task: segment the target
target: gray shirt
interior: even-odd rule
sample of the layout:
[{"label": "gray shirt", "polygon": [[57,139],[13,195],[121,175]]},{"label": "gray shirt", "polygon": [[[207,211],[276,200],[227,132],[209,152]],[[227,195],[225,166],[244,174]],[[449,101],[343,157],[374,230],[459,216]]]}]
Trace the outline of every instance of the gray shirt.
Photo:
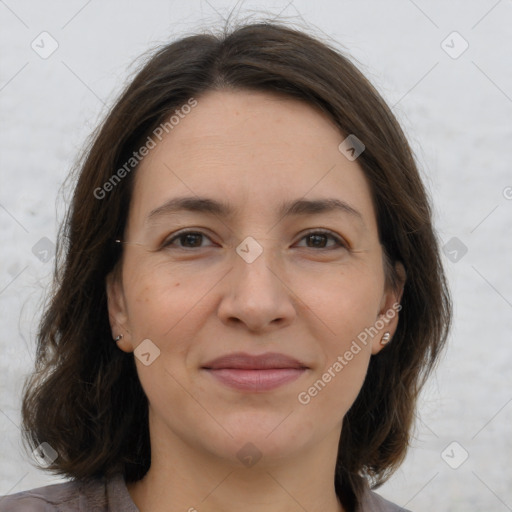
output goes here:
[{"label": "gray shirt", "polygon": [[[100,479],[87,483],[76,481],[54,484],[0,497],[0,512],[140,512],[132,500],[127,488],[122,474],[118,473],[110,479]],[[358,512],[408,512],[367,489]]]}]

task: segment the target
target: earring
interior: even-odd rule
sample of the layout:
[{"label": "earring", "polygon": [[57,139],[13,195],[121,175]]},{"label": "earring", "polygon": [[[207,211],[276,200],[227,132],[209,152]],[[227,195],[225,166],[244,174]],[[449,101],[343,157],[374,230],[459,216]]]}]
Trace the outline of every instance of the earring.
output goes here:
[{"label": "earring", "polygon": [[381,339],[380,344],[384,346],[389,343],[391,336],[389,332],[385,332]]},{"label": "earring", "polygon": [[120,341],[123,338],[123,334],[119,334],[114,340],[116,342]]}]

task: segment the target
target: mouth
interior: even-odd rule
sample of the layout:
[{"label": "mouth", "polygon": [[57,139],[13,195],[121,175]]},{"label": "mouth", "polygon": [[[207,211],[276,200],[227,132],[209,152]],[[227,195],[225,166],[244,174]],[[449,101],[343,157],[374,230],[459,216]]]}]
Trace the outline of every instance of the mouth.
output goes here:
[{"label": "mouth", "polygon": [[206,371],[219,382],[231,388],[243,391],[258,392],[269,391],[295,380],[305,373],[308,368],[304,363],[283,354],[271,353],[253,356],[245,353],[234,353],[216,359],[205,364],[202,369]]}]

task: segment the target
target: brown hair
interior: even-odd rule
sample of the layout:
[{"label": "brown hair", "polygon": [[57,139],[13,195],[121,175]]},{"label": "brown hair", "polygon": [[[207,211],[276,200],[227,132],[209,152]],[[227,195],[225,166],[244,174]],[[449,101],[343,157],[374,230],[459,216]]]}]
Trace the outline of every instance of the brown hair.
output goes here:
[{"label": "brown hair", "polygon": [[367,376],[358,397],[344,418],[335,473],[336,491],[344,506],[355,507],[366,477],[375,487],[385,481],[403,460],[409,442],[418,393],[435,364],[446,339],[451,316],[451,304],[432,223],[430,204],[409,146],[399,124],[376,90],[353,64],[336,49],[310,36],[276,23],[249,24],[219,35],[207,34],[188,36],[158,50],[131,81],[99,128],[82,160],[72,202],[59,236],[59,260],[56,264],[54,293],[39,326],[36,370],[25,384],[22,411],[25,441],[32,448],[45,441],[59,453],[47,470],[76,479],[89,479],[122,471],[127,483],[144,477],[151,463],[147,399],[139,382],[133,357],[119,350],[111,337],[106,298],[105,279],[119,261],[122,249],[112,242],[124,232],[135,169],[113,185],[101,200],[96,192],[126,163],[152,131],[176,109],[209,90],[242,89],[279,93],[307,103],[328,114],[344,135],[355,134],[367,148],[357,159],[371,186],[381,240],[387,260],[387,281],[397,286],[394,263],[401,261],[407,273],[398,328],[391,344],[371,359]]}]

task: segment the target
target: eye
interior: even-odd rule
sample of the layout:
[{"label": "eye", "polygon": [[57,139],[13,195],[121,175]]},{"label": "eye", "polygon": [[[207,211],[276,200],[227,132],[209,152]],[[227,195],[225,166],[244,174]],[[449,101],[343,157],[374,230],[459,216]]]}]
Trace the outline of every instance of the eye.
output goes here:
[{"label": "eye", "polygon": [[[347,244],[343,239],[336,235],[328,231],[322,230],[315,230],[317,231],[312,231],[303,236],[300,241],[306,240],[306,248],[326,249],[347,248]],[[326,245],[329,239],[335,242],[329,246]]]},{"label": "eye", "polygon": [[198,231],[187,230],[189,231],[183,231],[175,235],[163,243],[161,247],[169,247],[175,245],[174,241],[178,241],[179,243],[177,247],[184,249],[190,249],[204,247],[209,247],[207,246],[203,246],[201,242],[205,239],[211,240],[206,234]]},{"label": "eye", "polygon": [[[329,231],[323,230],[316,230],[308,233],[301,238],[300,241],[306,240],[306,248],[319,249],[325,249],[348,248],[346,243],[343,239]],[[163,243],[162,247],[167,248],[173,246],[180,249],[190,249],[214,246],[212,244],[208,245],[202,245],[203,240],[211,240],[205,233],[198,231],[188,230],[182,231],[174,235]],[[328,246],[329,241],[333,242]]]}]

